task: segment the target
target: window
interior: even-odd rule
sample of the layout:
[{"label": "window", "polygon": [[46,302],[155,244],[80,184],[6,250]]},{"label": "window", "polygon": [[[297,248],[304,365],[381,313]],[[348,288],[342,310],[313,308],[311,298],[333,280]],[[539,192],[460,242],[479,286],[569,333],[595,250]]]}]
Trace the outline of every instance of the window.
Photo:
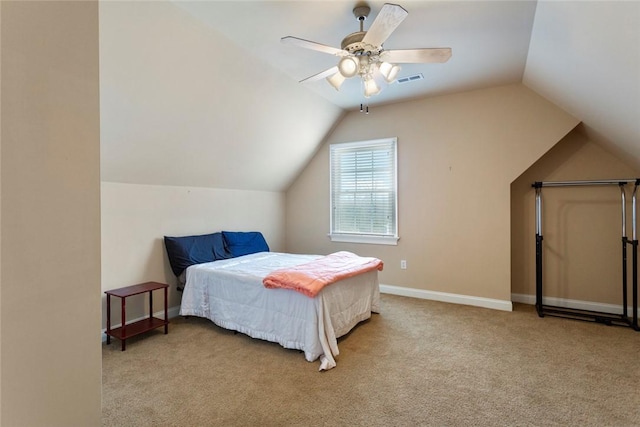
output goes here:
[{"label": "window", "polygon": [[397,245],[398,240],[397,225],[397,184],[396,137],[376,140],[330,145],[331,227],[330,236],[332,241]]}]

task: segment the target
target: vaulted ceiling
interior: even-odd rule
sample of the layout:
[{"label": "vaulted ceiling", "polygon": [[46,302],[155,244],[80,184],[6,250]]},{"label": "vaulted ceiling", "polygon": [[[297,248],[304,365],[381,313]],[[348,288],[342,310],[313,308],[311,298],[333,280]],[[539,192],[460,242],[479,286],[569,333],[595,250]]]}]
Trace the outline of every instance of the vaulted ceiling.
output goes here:
[{"label": "vaulted ceiling", "polygon": [[[384,43],[385,50],[430,47],[452,47],[453,57],[445,64],[404,64],[399,77],[422,74],[425,80],[391,85],[374,97],[365,100],[359,79],[348,80],[338,93],[324,80],[302,84],[341,108],[354,109],[364,102],[370,105],[393,102],[413,97],[430,96],[517,82],[522,82],[583,121],[590,136],[636,165],[640,165],[640,35],[640,1],[433,1],[405,0],[401,4],[410,14]],[[181,2],[176,3],[197,18],[224,34],[262,62],[266,63],[298,81],[335,65],[337,58],[332,55],[281,44],[279,38],[290,35],[336,47],[347,34],[360,30],[352,9],[363,2],[347,1],[309,1]],[[363,25],[366,31],[385,2],[370,1],[371,13]]]},{"label": "vaulted ceiling", "polygon": [[545,1],[538,4],[523,83],[581,120],[588,136],[615,154],[636,170],[640,169],[640,1]]},{"label": "vaulted ceiling", "polygon": [[[403,64],[399,77],[422,74],[424,79],[404,84],[392,83],[378,95],[365,99],[358,79],[347,80],[338,92],[323,79],[309,83],[297,82],[337,64],[337,56],[280,43],[280,37],[294,36],[339,48],[343,37],[360,29],[352,10],[359,3],[351,0],[327,1],[214,1],[125,2],[105,0],[100,7],[102,180],[170,185],[188,185],[282,191],[286,189],[341,117],[366,102],[373,110],[377,105],[521,82],[582,121],[587,134],[639,170],[640,166],[640,1],[456,1],[402,0],[408,15],[383,45],[386,50],[431,47],[451,47],[452,58],[444,64]],[[363,25],[366,31],[384,3],[370,0],[371,13]]]},{"label": "vaulted ceiling", "polygon": [[[323,79],[302,85],[344,109],[357,108],[362,101],[372,105],[397,101],[402,99],[456,92],[484,87],[518,82],[522,80],[536,7],[536,1],[408,1],[401,4],[409,14],[383,44],[385,49],[401,49],[451,47],[453,53],[451,59],[443,64],[403,64],[399,77],[422,74],[425,79],[405,84],[392,84],[379,94],[368,99],[364,99],[360,78],[348,79],[338,92]],[[359,30],[359,23],[352,10],[361,1],[310,1],[176,2],[177,5],[189,11],[195,18],[203,21],[232,40],[261,62],[280,70],[296,82],[336,65],[339,58],[333,55],[284,44],[279,41],[283,36],[293,36],[339,48],[344,37]],[[372,10],[363,24],[365,31],[369,29],[384,3],[380,1],[365,2]]]}]

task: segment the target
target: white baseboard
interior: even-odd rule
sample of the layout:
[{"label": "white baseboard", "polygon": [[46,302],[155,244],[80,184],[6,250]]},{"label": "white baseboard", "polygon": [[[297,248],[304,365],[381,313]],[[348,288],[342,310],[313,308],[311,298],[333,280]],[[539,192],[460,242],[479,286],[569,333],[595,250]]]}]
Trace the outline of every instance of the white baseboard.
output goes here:
[{"label": "white baseboard", "polygon": [[[577,300],[552,297],[543,297],[543,304],[545,305],[582,310],[593,311],[614,314],[622,314],[623,310],[623,306],[619,305]],[[521,294],[517,294],[513,293],[512,298],[513,302],[535,305],[536,299],[535,295]],[[632,313],[632,307],[628,305],[628,313]]]},{"label": "white baseboard", "polygon": [[512,311],[512,302],[508,301],[471,296],[418,289],[402,287],[390,285],[380,284],[380,291],[384,293],[396,295],[444,302],[464,305],[468,305],[505,311]]},{"label": "white baseboard", "polygon": [[[169,319],[177,317],[179,314],[180,306],[177,306],[168,308],[167,313]],[[153,312],[153,316],[163,320],[164,317],[164,310]],[[102,342],[106,342],[106,328],[101,330],[101,338]],[[129,320],[125,323],[129,324],[146,318],[149,316],[145,316],[134,319]],[[121,323],[114,325],[112,325],[112,329],[120,327]]]}]

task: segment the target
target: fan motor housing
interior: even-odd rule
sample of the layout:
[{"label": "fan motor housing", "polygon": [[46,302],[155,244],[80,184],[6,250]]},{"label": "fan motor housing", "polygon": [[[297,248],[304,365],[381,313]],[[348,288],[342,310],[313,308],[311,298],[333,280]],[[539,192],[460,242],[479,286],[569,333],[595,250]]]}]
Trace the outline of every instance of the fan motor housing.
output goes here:
[{"label": "fan motor housing", "polygon": [[370,7],[365,3],[359,3],[353,10],[354,15],[360,24],[360,31],[349,34],[341,41],[341,48],[353,55],[360,55],[358,56],[367,55],[378,55],[382,51],[382,47],[373,46],[362,42],[367,32],[363,30],[363,23],[367,18],[370,12]]},{"label": "fan motor housing", "polygon": [[351,49],[356,50],[358,49],[353,49],[352,45],[361,44],[364,37],[366,35],[366,31],[358,31],[360,32],[355,32],[348,35],[342,40],[341,44],[341,48],[350,52],[353,53]]},{"label": "fan motor housing", "polygon": [[378,47],[368,44],[361,42],[366,34],[366,31],[358,31],[360,32],[355,32],[348,35],[342,40],[341,44],[341,48],[351,54],[356,55],[379,55],[382,50],[382,47]]}]

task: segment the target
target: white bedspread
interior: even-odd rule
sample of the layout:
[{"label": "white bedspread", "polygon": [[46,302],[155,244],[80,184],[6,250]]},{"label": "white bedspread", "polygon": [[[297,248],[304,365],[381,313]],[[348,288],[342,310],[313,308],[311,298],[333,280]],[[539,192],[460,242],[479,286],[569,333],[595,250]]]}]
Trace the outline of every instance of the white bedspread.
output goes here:
[{"label": "white bedspread", "polygon": [[191,315],[207,318],[223,328],[239,331],[252,337],[278,343],[286,348],[302,350],[307,361],[321,360],[320,370],[333,368],[336,364],[334,357],[339,354],[337,339],[351,330],[357,323],[370,317],[372,312],[379,312],[380,301],[377,271],[371,271],[327,286],[314,299],[295,291],[284,289],[268,289],[263,286],[262,279],[273,270],[308,262],[321,256],[314,255],[300,255],[272,252],[263,252],[236,258],[191,266],[187,269],[185,287],[183,292],[180,313],[183,317]]}]

